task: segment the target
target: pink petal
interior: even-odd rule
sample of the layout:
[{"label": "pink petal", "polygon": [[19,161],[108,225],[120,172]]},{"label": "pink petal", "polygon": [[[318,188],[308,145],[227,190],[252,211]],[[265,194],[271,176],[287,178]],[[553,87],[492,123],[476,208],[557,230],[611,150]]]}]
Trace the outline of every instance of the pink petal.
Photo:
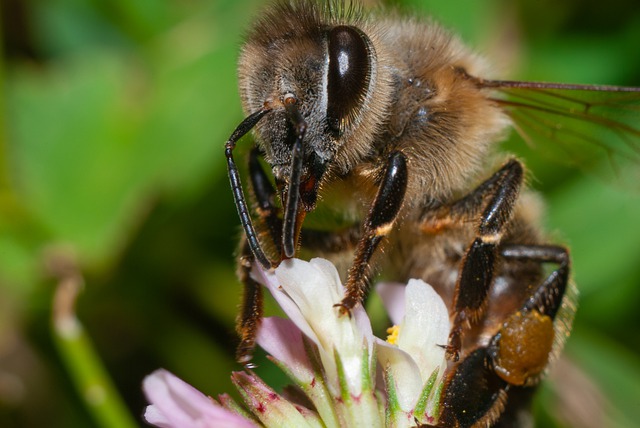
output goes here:
[{"label": "pink petal", "polygon": [[163,428],[172,426],[170,422],[164,415],[155,405],[150,405],[146,407],[144,415],[144,419],[150,424]]},{"label": "pink petal", "polygon": [[224,408],[199,391],[167,371],[160,369],[146,377],[143,382],[143,389],[150,403],[145,412],[145,419],[150,423],[163,428],[203,427],[228,427],[251,428],[256,427],[252,422]]},{"label": "pink petal", "polygon": [[310,362],[307,357],[302,338],[302,334],[299,328],[290,320],[277,317],[268,317],[263,320],[257,338],[258,344],[270,355],[284,364],[300,381],[309,382],[313,379],[313,370]]},{"label": "pink petal", "polygon": [[405,284],[400,283],[383,282],[376,284],[376,292],[381,297],[386,310],[393,324],[398,325],[401,323],[405,315],[405,294],[406,288]]}]

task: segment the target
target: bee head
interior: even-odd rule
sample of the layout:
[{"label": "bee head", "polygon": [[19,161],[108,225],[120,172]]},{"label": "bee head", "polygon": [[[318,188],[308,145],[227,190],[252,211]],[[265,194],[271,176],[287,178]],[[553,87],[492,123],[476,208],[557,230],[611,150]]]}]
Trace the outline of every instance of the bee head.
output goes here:
[{"label": "bee head", "polygon": [[282,193],[289,189],[293,162],[293,149],[299,136],[299,128],[305,128],[301,143],[301,168],[300,199],[303,209],[310,212],[315,206],[318,189],[326,172],[330,169],[345,172],[344,161],[340,161],[340,152],[346,150],[350,139],[355,138],[362,120],[366,118],[363,113],[372,94],[375,74],[376,56],[371,40],[357,25],[353,10],[337,12],[314,2],[299,2],[294,4],[282,3],[266,11],[249,35],[239,61],[240,92],[245,110],[250,113],[266,107],[271,111],[256,126],[257,141]]}]

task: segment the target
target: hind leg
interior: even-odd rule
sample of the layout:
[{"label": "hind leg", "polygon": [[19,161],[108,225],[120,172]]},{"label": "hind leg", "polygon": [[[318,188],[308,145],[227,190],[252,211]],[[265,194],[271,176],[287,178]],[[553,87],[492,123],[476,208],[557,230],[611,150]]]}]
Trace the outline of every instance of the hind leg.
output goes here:
[{"label": "hind leg", "polygon": [[570,264],[567,249],[555,246],[539,246],[509,245],[501,248],[500,256],[511,260],[534,261],[540,263],[553,263],[558,265],[531,294],[518,311],[509,316],[486,346],[477,348],[456,365],[446,378],[441,398],[441,412],[438,425],[445,427],[491,426],[498,421],[505,410],[508,418],[517,419],[519,413],[528,406],[534,387],[539,381],[551,359],[559,352],[569,331],[574,302],[566,299]]}]

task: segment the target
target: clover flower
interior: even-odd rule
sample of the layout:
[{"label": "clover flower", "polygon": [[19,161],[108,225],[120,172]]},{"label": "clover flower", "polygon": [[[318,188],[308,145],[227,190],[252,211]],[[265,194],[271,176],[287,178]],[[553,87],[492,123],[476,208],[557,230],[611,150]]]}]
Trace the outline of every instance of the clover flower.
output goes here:
[{"label": "clover flower", "polygon": [[395,325],[388,330],[390,336],[387,341],[376,339],[376,349],[385,380],[385,391],[388,398],[387,412],[388,418],[388,426],[414,426],[414,421],[432,424],[437,421],[437,415],[442,376],[446,367],[445,349],[442,345],[446,344],[450,327],[447,307],[432,287],[420,280],[412,279],[407,285],[382,283],[377,286],[377,291],[381,296],[390,318]]},{"label": "clover flower", "polygon": [[273,390],[251,371],[232,373],[232,380],[242,397],[243,407],[224,394],[214,401],[167,372],[160,370],[146,378],[143,386],[150,403],[144,416],[148,423],[161,427],[214,427],[227,426],[250,427],[409,427],[421,423],[437,423],[439,395],[446,362],[442,345],[446,343],[449,327],[447,308],[437,293],[422,280],[411,280],[406,286],[399,284],[381,284],[377,287],[394,325],[388,342],[374,337],[369,319],[362,305],[358,305],[349,316],[342,316],[334,306],[342,300],[344,290],[335,267],[328,261],[317,258],[308,262],[296,259],[284,261],[273,273],[254,267],[253,276],[269,290],[288,318],[270,317],[264,319],[256,341],[270,355],[270,359],[286,373],[296,388],[286,397]]}]

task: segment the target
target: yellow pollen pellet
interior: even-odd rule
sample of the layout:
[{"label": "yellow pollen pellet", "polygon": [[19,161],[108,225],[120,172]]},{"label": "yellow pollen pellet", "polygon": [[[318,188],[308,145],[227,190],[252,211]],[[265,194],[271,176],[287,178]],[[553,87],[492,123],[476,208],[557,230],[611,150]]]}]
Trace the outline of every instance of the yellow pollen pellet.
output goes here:
[{"label": "yellow pollen pellet", "polygon": [[387,342],[393,345],[396,345],[397,343],[400,327],[396,325],[393,326],[388,328],[386,331],[388,335],[387,338]]}]

